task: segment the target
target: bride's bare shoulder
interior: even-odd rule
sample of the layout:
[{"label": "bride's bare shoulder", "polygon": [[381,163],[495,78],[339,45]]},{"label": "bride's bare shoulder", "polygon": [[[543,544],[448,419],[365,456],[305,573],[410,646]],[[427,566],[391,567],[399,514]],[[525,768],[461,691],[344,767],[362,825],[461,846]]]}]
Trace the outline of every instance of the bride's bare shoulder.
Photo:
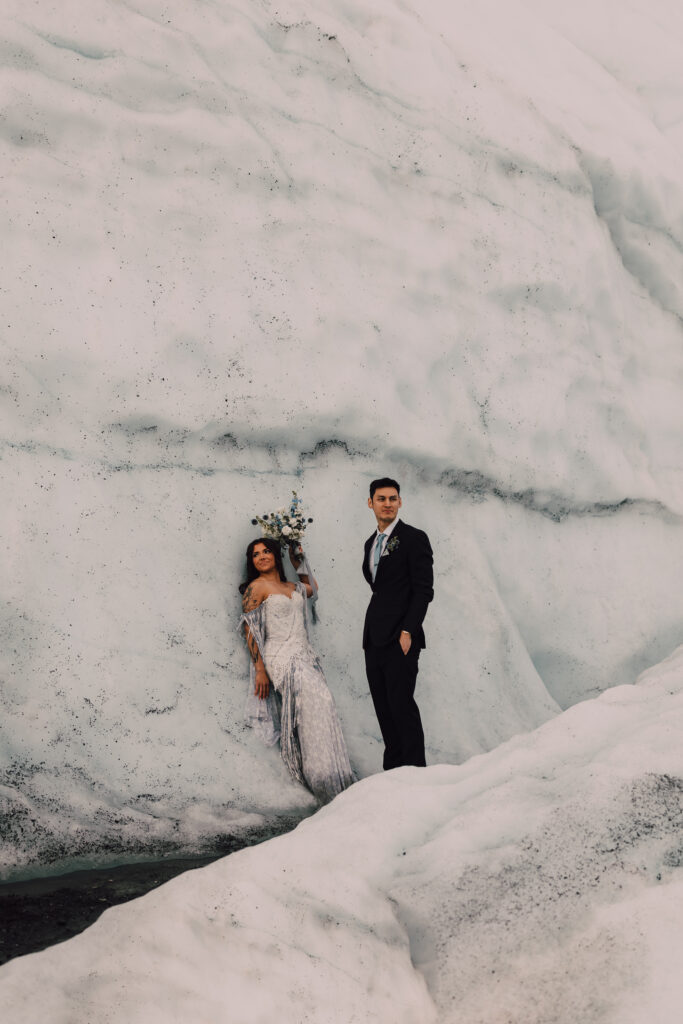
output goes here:
[{"label": "bride's bare shoulder", "polygon": [[265,599],[268,595],[269,591],[267,584],[262,579],[258,578],[249,583],[243,595],[242,602],[242,607],[244,612],[248,612],[259,606]]}]

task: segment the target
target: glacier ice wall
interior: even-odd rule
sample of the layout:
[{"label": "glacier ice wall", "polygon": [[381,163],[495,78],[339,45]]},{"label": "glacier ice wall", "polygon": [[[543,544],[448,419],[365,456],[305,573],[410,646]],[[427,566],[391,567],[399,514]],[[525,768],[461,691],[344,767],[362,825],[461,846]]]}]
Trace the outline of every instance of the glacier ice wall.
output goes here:
[{"label": "glacier ice wall", "polygon": [[683,240],[682,18],[674,4],[604,3],[598,16],[585,2],[376,3],[166,2],[28,4],[9,1],[4,19],[3,72],[9,102],[0,126],[4,187],[0,405],[5,571],[0,602],[4,863],[8,865],[186,844],[311,809],[311,801],[284,778],[276,752],[261,750],[240,722],[247,663],[234,626],[243,550],[254,532],[249,520],[298,489],[315,519],[307,546],[322,586],[317,641],[360,775],[379,769],[379,737],[363,679],[359,634],[367,590],[358,570],[362,542],[373,526],[364,502],[369,479],[387,472],[403,480],[406,519],[429,530],[438,574],[419,686],[431,761],[459,762],[660,661],[680,640],[682,550],[681,404]]}]

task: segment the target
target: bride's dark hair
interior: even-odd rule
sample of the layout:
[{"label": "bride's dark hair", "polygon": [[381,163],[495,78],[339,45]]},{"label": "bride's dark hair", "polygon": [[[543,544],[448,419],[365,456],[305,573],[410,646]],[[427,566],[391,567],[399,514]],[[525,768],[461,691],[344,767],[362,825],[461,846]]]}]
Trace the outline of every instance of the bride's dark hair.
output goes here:
[{"label": "bride's dark hair", "polygon": [[258,544],[262,544],[274,555],[276,567],[280,577],[281,581],[286,582],[286,578],[283,563],[280,543],[274,539],[262,537],[254,540],[249,544],[246,553],[246,579],[239,587],[239,592],[243,594],[250,583],[257,578],[259,574],[254,564],[253,557],[254,548]]}]

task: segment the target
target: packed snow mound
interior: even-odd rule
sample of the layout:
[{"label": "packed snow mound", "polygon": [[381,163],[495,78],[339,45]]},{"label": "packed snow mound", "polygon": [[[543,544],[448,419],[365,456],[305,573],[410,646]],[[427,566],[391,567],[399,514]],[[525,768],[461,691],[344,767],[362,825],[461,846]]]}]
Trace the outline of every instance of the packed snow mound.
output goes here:
[{"label": "packed snow mound", "polygon": [[436,554],[436,588],[419,682],[430,763],[459,763],[654,665],[680,642],[683,601],[681,414],[683,283],[683,24],[678,4],[542,0],[220,2],[65,0],[57,5],[6,0],[1,61],[9,100],[0,128],[3,189],[0,228],[7,253],[0,327],[0,452],[5,570],[0,598],[0,873],[56,869],[100,859],[191,848],[306,814],[313,805],[241,726],[247,660],[234,628],[250,519],[300,491],[315,521],[307,546],[322,589],[316,640],[359,775],[379,770],[382,747],[366,687],[359,641],[368,592],[360,574],[362,543],[374,525],[364,504],[370,479],[388,473],[403,481],[406,520],[428,531]]},{"label": "packed snow mound", "polygon": [[48,1004],[52,1024],[205,1022],[328,1021],[334,1024],[397,1021],[401,1024],[502,1024],[507,1021],[567,1024],[674,1024],[679,1020],[683,981],[673,966],[681,943],[683,787],[683,653],[683,648],[639,680],[574,707],[541,728],[461,765],[400,769],[358,783],[288,835],[181,876],[144,897],[108,911],[84,934],[49,950],[10,962],[0,970],[0,991],[7,1024],[30,1024]]}]

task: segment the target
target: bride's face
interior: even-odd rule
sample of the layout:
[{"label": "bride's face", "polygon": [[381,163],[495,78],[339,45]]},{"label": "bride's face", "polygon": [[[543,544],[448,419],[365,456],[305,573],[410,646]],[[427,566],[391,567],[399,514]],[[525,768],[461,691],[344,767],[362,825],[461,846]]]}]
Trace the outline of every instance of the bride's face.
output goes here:
[{"label": "bride's face", "polygon": [[265,573],[270,571],[275,568],[275,556],[264,544],[260,543],[255,545],[252,556],[254,566],[259,573]]}]

